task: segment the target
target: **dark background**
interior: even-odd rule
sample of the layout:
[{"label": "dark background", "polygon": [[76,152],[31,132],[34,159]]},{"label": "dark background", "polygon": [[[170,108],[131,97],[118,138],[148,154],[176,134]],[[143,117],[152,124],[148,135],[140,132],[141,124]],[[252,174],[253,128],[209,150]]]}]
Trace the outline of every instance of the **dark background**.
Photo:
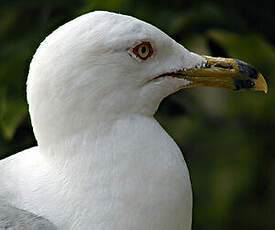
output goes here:
[{"label": "dark background", "polygon": [[274,90],[275,58],[274,3],[270,1],[228,0],[229,1],[179,0],[155,0],[149,1],[120,0],[104,1],[100,0],[58,1],[47,0],[23,1],[0,0],[0,159],[36,144],[32,131],[25,96],[25,83],[31,58],[39,44],[49,33],[64,23],[86,12],[100,9],[128,14],[154,24],[190,50],[203,54],[239,58],[254,65],[266,77],[269,87],[268,94],[253,92],[233,92],[217,89],[205,88],[185,89],[165,99],[161,105],[156,117],[181,147],[190,170],[194,195],[194,207],[193,230],[229,230],[236,229],[275,230],[275,99]]}]

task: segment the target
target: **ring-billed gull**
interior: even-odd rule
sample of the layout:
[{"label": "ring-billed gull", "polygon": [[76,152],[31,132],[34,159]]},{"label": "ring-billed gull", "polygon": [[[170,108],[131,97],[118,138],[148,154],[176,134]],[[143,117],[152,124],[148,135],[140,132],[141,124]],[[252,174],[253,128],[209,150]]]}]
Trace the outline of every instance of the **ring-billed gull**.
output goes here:
[{"label": "ring-billed gull", "polygon": [[[219,58],[198,55],[189,51],[154,26],[129,16],[99,11],[86,14],[60,27],[45,39],[36,52],[31,63],[27,84],[27,96],[32,123],[38,146],[26,150],[0,161],[0,198],[5,204],[1,208],[5,220],[15,225],[18,220],[11,213],[19,212],[27,224],[35,216],[49,221],[59,229],[134,230],[190,230],[192,217],[192,194],[189,174],[181,152],[177,145],[153,117],[162,99],[182,88],[200,86],[209,86],[237,90],[246,89],[267,91],[267,85],[261,74],[248,64],[235,59]],[[5,228],[5,222],[0,219],[0,227]]]}]

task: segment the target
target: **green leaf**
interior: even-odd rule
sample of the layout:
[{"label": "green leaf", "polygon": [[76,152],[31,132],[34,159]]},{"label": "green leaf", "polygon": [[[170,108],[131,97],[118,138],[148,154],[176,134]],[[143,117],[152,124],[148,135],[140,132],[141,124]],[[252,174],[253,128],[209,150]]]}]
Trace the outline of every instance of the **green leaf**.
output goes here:
[{"label": "green leaf", "polygon": [[27,115],[27,106],[25,100],[21,98],[15,98],[7,100],[7,96],[6,91],[5,89],[1,89],[0,92],[0,127],[3,137],[8,140],[12,139],[16,130],[19,125]]}]

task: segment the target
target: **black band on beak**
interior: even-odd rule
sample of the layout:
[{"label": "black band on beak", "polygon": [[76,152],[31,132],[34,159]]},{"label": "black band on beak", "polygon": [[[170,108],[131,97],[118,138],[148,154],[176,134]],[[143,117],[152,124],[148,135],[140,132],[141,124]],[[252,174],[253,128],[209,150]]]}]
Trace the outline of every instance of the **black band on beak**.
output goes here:
[{"label": "black band on beak", "polygon": [[239,72],[244,75],[248,76],[249,78],[256,79],[258,78],[258,74],[259,72],[252,66],[240,60],[236,59],[234,59],[237,64],[239,68]]}]

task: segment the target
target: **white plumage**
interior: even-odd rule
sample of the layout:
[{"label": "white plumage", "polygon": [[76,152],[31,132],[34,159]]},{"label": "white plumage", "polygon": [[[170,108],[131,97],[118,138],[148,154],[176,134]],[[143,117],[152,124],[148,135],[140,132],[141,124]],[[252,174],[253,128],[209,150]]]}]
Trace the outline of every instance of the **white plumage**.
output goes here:
[{"label": "white plumage", "polygon": [[[59,229],[130,230],[191,230],[192,194],[188,170],[178,146],[153,117],[162,99],[187,84],[187,80],[170,76],[164,76],[152,81],[154,77],[170,72],[202,65],[205,59],[188,51],[154,26],[128,16],[106,12],[93,12],[82,16],[60,27],[45,39],[38,49],[31,63],[27,84],[27,93],[30,113],[35,135],[39,146],[31,148],[0,161],[0,199],[19,209],[25,210],[48,219]],[[145,61],[141,60],[132,53],[132,48],[144,41],[148,41],[152,45],[153,55]]]}]

